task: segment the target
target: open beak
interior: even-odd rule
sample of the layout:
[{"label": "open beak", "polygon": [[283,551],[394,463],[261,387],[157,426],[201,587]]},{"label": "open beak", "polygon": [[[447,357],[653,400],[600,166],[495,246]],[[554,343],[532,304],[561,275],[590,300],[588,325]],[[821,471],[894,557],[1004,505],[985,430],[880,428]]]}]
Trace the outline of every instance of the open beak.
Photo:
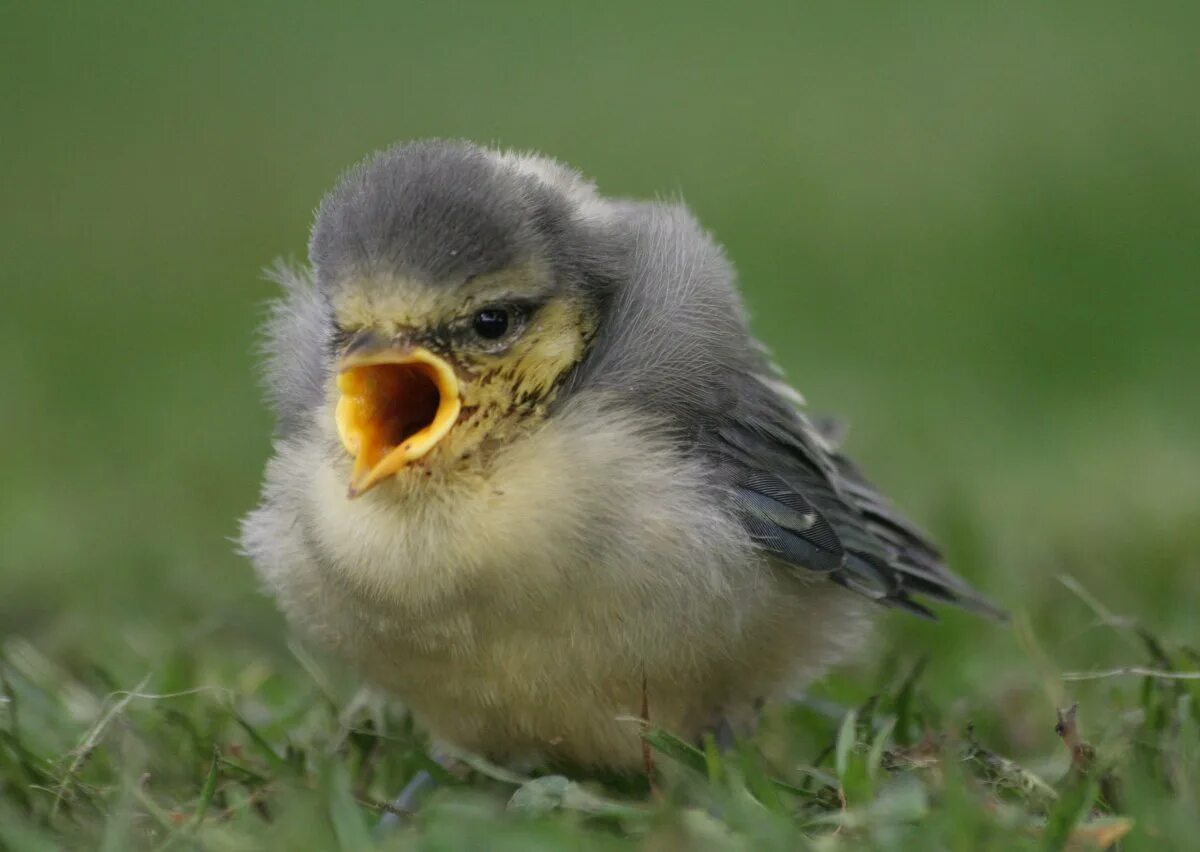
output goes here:
[{"label": "open beak", "polygon": [[451,364],[423,348],[399,348],[348,356],[340,362],[337,384],[340,395],[335,414],[338,433],[346,449],[355,459],[348,497],[357,497],[428,453],[446,436],[457,420],[461,407],[457,378]]}]

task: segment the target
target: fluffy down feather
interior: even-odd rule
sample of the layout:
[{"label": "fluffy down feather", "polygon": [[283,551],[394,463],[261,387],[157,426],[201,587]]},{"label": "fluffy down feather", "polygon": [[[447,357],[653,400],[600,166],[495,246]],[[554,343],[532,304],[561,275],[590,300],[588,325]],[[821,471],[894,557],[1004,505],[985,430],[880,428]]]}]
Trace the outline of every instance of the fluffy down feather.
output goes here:
[{"label": "fluffy down feather", "polygon": [[[723,721],[750,725],[762,701],[786,695],[864,644],[872,599],[927,614],[918,596],[989,610],[989,606],[944,567],[935,547],[876,491],[838,449],[830,429],[817,429],[798,408],[800,401],[749,334],[733,271],[719,248],[681,204],[606,200],[572,170],[535,155],[501,154],[461,143],[430,142],[391,150],[353,170],[321,207],[313,243],[315,271],[276,269],[286,292],[267,323],[266,382],[280,424],[259,507],[244,520],[241,543],[292,623],[398,694],[436,736],[506,763],[546,762],[633,771],[641,764],[636,724],[645,686],[653,721],[691,738]],[[482,268],[533,257],[595,310],[596,333],[536,422],[480,465],[441,470],[346,501],[347,459],[333,431],[330,293],[346,276],[369,273],[402,297],[407,286],[453,288]],[[455,250],[449,254],[438,233],[450,233]]]}]

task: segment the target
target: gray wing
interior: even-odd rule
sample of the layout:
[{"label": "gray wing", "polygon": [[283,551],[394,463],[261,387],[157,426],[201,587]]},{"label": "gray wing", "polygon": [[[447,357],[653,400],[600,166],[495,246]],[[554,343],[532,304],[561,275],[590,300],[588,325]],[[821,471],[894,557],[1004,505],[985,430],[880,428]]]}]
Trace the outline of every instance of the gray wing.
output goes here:
[{"label": "gray wing", "polygon": [[612,208],[628,247],[624,268],[613,277],[624,282],[611,300],[591,351],[563,394],[591,388],[619,394],[627,404],[669,421],[686,451],[702,453],[719,492],[761,549],[799,570],[826,574],[834,581],[888,604],[930,615],[916,597],[932,598],[991,613],[999,612],[946,569],[934,545],[890,505],[836,448],[832,424],[820,431],[801,413],[799,396],[787,387],[761,348],[749,336],[732,269],[721,250],[681,204],[614,202]]},{"label": "gray wing", "polygon": [[748,375],[737,403],[704,442],[731,497],[733,508],[758,546],[787,564],[828,575],[830,579],[874,599],[927,617],[933,614],[917,599],[931,598],[1002,618],[1001,612],[946,568],[939,552],[927,536],[899,512],[865,478],[854,463],[837,449],[833,422],[813,425],[779,390],[779,381],[772,376]]}]

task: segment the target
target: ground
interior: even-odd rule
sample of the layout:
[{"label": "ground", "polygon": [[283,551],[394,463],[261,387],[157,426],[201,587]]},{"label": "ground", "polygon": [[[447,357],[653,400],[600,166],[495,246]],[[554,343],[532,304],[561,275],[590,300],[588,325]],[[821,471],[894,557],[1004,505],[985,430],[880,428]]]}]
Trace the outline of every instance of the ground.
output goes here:
[{"label": "ground", "polygon": [[1200,831],[1200,695],[1196,579],[1200,565],[1200,286],[1200,121],[1194,4],[1006,4],[1002,11],[946,2],[879,6],[768,3],[724,17],[686,4],[605,3],[578,10],[536,1],[515,12],[377,7],[353,16],[321,4],[147,4],[135,10],[6,8],[0,38],[5,155],[0,161],[0,254],[5,268],[0,340],[4,487],[0,497],[0,848],[359,848],[370,843],[381,808],[419,768],[436,770],[400,707],[368,694],[338,666],[294,642],[230,539],[254,500],[272,429],[253,378],[254,332],[272,288],[256,272],[279,255],[302,256],[312,208],[343,166],[397,139],[441,134],[545,150],[580,166],[612,194],[682,194],[728,249],[741,274],[755,328],[817,411],[846,416],[850,450],[897,501],[944,543],[951,565],[1014,614],[1006,625],[943,609],[937,624],[885,612],[871,650],[790,706],[773,709],[758,736],[728,755],[694,751],[650,729],[656,789],[509,776],[484,766],[448,775],[418,814],[379,838],[381,846],[922,849],[1052,848],[1121,839],[1123,849],[1187,848]]}]

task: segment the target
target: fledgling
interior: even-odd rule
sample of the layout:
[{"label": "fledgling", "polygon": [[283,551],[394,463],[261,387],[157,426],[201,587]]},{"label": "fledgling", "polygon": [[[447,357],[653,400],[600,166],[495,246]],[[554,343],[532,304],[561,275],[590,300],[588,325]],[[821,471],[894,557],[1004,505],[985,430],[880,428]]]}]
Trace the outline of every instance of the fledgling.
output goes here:
[{"label": "fledgling", "polygon": [[399,696],[434,737],[502,763],[560,765],[621,772],[642,766],[637,718],[646,704],[652,722],[690,739],[721,726],[746,727],[763,703],[795,690],[863,644],[875,601],[926,614],[916,595],[988,610],[988,604],[944,568],[936,548],[863,479],[826,430],[814,426],[748,330],[733,271],[720,249],[681,204],[605,199],[577,173],[545,157],[500,152],[460,142],[428,141],[396,146],[351,169],[320,204],[310,242],[310,268],[277,270],[285,292],[268,325],[266,379],[279,427],[259,506],[243,522],[242,545],[293,625]]}]

